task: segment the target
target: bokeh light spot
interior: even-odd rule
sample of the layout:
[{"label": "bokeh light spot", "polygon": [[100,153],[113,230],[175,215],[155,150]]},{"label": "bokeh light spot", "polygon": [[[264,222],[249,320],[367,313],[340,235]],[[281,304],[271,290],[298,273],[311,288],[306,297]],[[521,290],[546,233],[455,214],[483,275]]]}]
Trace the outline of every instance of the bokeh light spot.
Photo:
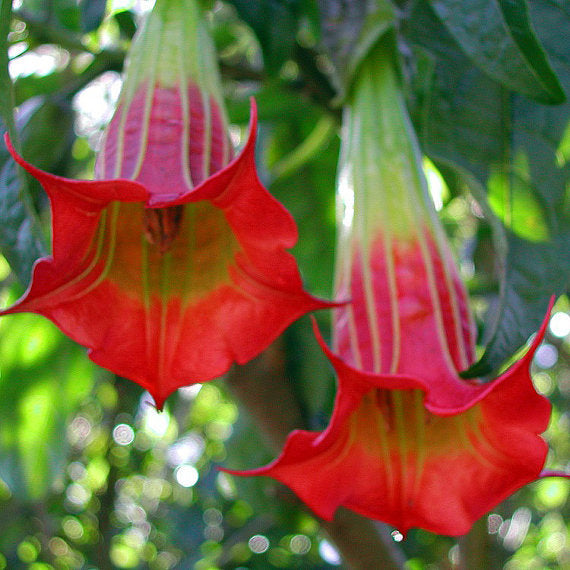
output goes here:
[{"label": "bokeh light spot", "polygon": [[9,275],[11,271],[10,267],[8,263],[5,258],[1,255],[0,256],[0,281],[2,281],[6,279]]},{"label": "bokeh light spot", "polygon": [[311,540],[305,535],[299,534],[292,537],[290,541],[290,547],[291,551],[295,554],[302,555],[306,554],[310,551],[311,547]]},{"label": "bokeh light spot", "polygon": [[502,516],[498,514],[489,514],[487,521],[487,528],[489,534],[497,534],[503,522]]},{"label": "bokeh light spot", "polygon": [[194,486],[197,482],[199,478],[198,472],[196,468],[190,465],[181,465],[177,467],[174,473],[175,478],[179,485],[183,487],[190,487]]},{"label": "bokeh light spot", "polygon": [[519,507],[514,513],[511,520],[505,535],[503,543],[505,548],[512,551],[517,550],[522,544],[528,532],[532,515],[530,510],[525,507]]},{"label": "bokeh light spot", "polygon": [[67,499],[72,506],[82,508],[84,507],[91,497],[91,493],[81,485],[77,483],[73,483],[67,487],[66,496]]},{"label": "bokeh light spot", "polygon": [[203,516],[204,523],[208,525],[221,525],[223,521],[223,516],[219,509],[213,508],[209,508],[204,511]]},{"label": "bokeh light spot", "polygon": [[83,537],[84,531],[82,524],[74,517],[66,517],[63,521],[62,528],[67,537],[74,541],[78,541]]},{"label": "bokeh light spot", "polygon": [[65,541],[59,537],[54,537],[49,540],[48,545],[49,549],[55,556],[60,557],[68,555],[70,551],[69,547]]},{"label": "bokeh light spot", "polygon": [[341,558],[339,553],[332,543],[326,540],[322,540],[319,545],[319,553],[322,559],[326,562],[332,565],[341,565]]},{"label": "bokeh light spot", "polygon": [[117,542],[112,544],[109,555],[112,562],[117,568],[132,568],[138,565],[139,559],[135,549],[128,545]]},{"label": "bokeh light spot", "polygon": [[89,420],[82,416],[77,416],[73,420],[69,426],[68,431],[68,439],[71,445],[78,446],[86,442],[91,433],[92,426]]},{"label": "bokeh light spot", "polygon": [[169,464],[173,467],[186,463],[193,464],[200,459],[205,447],[205,442],[198,434],[189,434],[172,444],[167,451],[167,456]]},{"label": "bokeh light spot", "polygon": [[112,434],[114,442],[123,446],[128,445],[134,441],[134,431],[131,426],[121,423],[114,427]]},{"label": "bokeh light spot", "polygon": [[558,351],[556,347],[550,344],[545,343],[538,348],[535,354],[534,359],[535,363],[541,368],[546,369],[550,368],[555,365],[558,359]]},{"label": "bokeh light spot", "polygon": [[537,484],[537,489],[536,498],[539,504],[544,507],[550,509],[558,508],[564,504],[569,496],[570,488],[570,480],[559,478],[554,478],[550,479],[544,479]]},{"label": "bokeh light spot", "polygon": [[393,530],[391,534],[392,539],[396,542],[400,542],[402,541],[404,537],[402,533],[397,530]]},{"label": "bokeh light spot", "polygon": [[551,395],[554,390],[555,385],[551,376],[546,372],[541,372],[533,376],[533,382],[536,388],[539,393],[545,396]]},{"label": "bokeh light spot", "polygon": [[204,539],[209,540],[216,542],[222,542],[224,535],[224,531],[221,526],[213,525],[207,525],[204,530]]},{"label": "bokeh light spot", "polygon": [[270,544],[268,538],[262,535],[254,535],[248,540],[248,545],[251,551],[256,554],[260,554],[266,552],[268,549]]},{"label": "bokeh light spot", "polygon": [[564,338],[570,334],[570,314],[563,312],[557,312],[551,317],[549,325],[551,333],[555,336],[559,338]]},{"label": "bokeh light spot", "polygon": [[17,553],[18,557],[22,562],[26,563],[30,563],[36,560],[38,554],[38,550],[36,546],[31,542],[26,540],[20,543],[17,548]]},{"label": "bokeh light spot", "polygon": [[202,384],[197,383],[192,385],[184,387],[178,389],[178,394],[185,400],[189,401],[194,400],[202,388]]}]

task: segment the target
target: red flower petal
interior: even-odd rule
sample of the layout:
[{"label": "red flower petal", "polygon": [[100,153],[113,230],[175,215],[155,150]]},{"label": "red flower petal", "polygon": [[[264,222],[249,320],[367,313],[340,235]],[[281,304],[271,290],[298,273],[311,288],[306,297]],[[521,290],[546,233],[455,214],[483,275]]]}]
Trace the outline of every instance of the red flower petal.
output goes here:
[{"label": "red flower petal", "polygon": [[427,229],[418,224],[416,234],[403,241],[392,239],[388,247],[380,236],[375,239],[366,253],[355,247],[350,271],[346,273],[337,297],[349,297],[353,302],[336,309],[334,332],[335,351],[343,360],[364,372],[418,378],[426,389],[425,405],[433,413],[448,415],[467,410],[492,389],[490,383],[482,384],[477,379],[470,381],[461,378],[457,373],[471,364],[475,359],[473,325],[469,311],[466,293],[445,243],[438,245]]},{"label": "red flower petal", "polygon": [[[255,173],[254,155],[256,114],[253,102],[249,141],[241,154],[224,169],[171,202],[130,180],[72,181],[37,170],[11,151],[16,160],[41,183],[50,197],[53,219],[53,256],[37,260],[29,289],[16,304],[0,313],[34,312],[48,317],[73,339],[90,348],[90,359],[120,375],[127,377],[149,390],[160,408],[169,394],[182,385],[207,381],[224,373],[233,362],[244,363],[262,351],[293,321],[308,311],[332,305],[305,294],[294,258],[284,250],[297,242],[296,226],[291,216],[262,186]],[[180,206],[175,237],[166,244],[148,241],[149,212],[163,212],[171,206]],[[170,219],[167,213],[155,219],[159,225]]]},{"label": "red flower petal", "polygon": [[524,357],[481,393],[481,386],[471,386],[473,405],[466,411],[447,417],[430,412],[424,404],[430,400],[431,387],[422,379],[400,375],[377,375],[356,370],[331,353],[319,339],[338,373],[339,389],[331,422],[324,432],[295,431],[291,433],[280,457],[268,466],[245,472],[227,470],[235,475],[268,475],[286,484],[319,516],[331,520],[338,506],[344,506],[366,516],[392,524],[404,533],[414,526],[440,534],[459,535],[466,533],[477,519],[516,490],[539,477],[547,455],[547,445],[540,435],[547,427],[550,414],[550,404],[534,390],[529,373],[531,359],[545,331],[546,321],[531,348]]}]

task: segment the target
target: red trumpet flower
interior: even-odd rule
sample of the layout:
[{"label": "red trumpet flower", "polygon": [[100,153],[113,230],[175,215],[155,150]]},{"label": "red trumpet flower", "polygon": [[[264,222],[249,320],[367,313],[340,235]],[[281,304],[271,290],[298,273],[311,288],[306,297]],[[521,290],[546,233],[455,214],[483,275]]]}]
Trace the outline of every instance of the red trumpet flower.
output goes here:
[{"label": "red trumpet flower", "polygon": [[88,347],[91,360],[134,381],[151,392],[158,407],[178,387],[211,379],[224,373],[233,362],[244,363],[264,350],[290,323],[308,311],[331,305],[305,294],[295,260],[286,250],[294,245],[298,236],[293,218],[262,186],[256,174],[254,158],[256,114],[253,102],[249,140],[239,156],[233,160],[214,53],[193,0],[158,0],[144,27],[134,43],[118,108],[105,134],[103,147],[96,162],[96,181],[69,180],[40,171],[24,161],[8,145],[15,159],[42,184],[51,201],[53,255],[36,261],[31,284],[21,300],[1,313],[34,312],[53,320],[69,337]]},{"label": "red trumpet flower", "polygon": [[546,321],[525,356],[493,382],[468,381],[458,375],[475,360],[474,329],[465,292],[427,190],[414,134],[408,119],[389,50],[380,43],[361,66],[346,109],[338,182],[339,210],[339,239],[335,290],[338,299],[350,298],[352,302],[335,310],[333,334],[334,353],[319,339],[338,376],[338,391],[330,424],[323,432],[295,431],[290,434],[281,455],[272,464],[247,472],[229,471],[239,475],[268,475],[288,485],[318,515],[330,521],[339,505],[392,524],[405,534],[412,526],[451,536],[467,533],[473,522],[513,492],[542,475],[548,445],[539,435],[547,428],[551,405],[534,390],[529,372],[532,357],[545,331]]}]

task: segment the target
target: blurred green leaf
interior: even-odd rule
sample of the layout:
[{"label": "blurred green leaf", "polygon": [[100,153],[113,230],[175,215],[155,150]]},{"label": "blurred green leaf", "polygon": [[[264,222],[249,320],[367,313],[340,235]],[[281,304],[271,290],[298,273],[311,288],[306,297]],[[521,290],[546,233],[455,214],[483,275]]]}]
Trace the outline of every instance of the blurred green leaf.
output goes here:
[{"label": "blurred green leaf", "polygon": [[[405,33],[409,41],[425,50],[433,60],[433,67],[428,66],[430,90],[420,101],[422,108],[413,114],[420,120],[419,132],[425,149],[434,159],[457,169],[474,189],[483,188],[488,192],[492,208],[508,229],[506,256],[499,260],[503,278],[500,301],[488,313],[484,341],[488,346],[480,362],[468,371],[468,376],[485,375],[495,370],[522,345],[541,323],[550,297],[566,291],[570,275],[570,220],[568,216],[566,191],[570,170],[564,160],[564,137],[570,118],[570,104],[549,108],[512,93],[483,73],[469,61],[426,3],[420,2],[407,21]],[[570,50],[570,18],[562,8],[545,0],[537,0],[532,5],[537,31],[564,86],[570,88],[570,74],[566,58]],[[502,252],[503,244],[498,244],[498,254]]]},{"label": "blurred green leaf", "polygon": [[118,23],[121,35],[131,40],[136,31],[136,27],[135,18],[133,12],[128,10],[124,10],[114,13],[113,17]]},{"label": "blurred green leaf", "polygon": [[533,31],[526,0],[436,0],[430,4],[439,18],[467,55],[482,71],[512,90],[544,103],[562,103],[565,99],[565,95],[555,73],[550,66],[545,52]]},{"label": "blurred green leaf", "polygon": [[317,156],[317,155],[330,141],[336,134],[337,126],[336,120],[332,116],[325,115],[319,120],[310,134],[292,151],[287,155],[280,159],[278,163],[273,166],[273,175],[278,178],[287,176],[297,171]]},{"label": "blurred green leaf", "polygon": [[[299,98],[281,82],[273,81],[275,82],[267,82],[255,94],[255,99],[257,107],[259,122],[265,122],[284,121],[288,118],[297,114],[300,106]],[[232,122],[237,123],[247,124],[250,116],[250,104],[249,100],[242,98],[237,99],[229,99],[227,103],[229,116]]]},{"label": "blurred green leaf", "polygon": [[6,258],[22,284],[27,284],[30,278],[32,265],[36,259],[44,255],[43,243],[36,235],[27,209],[21,199],[22,180],[18,175],[16,164],[6,151],[0,148],[0,249]]},{"label": "blurred green leaf", "polygon": [[0,414],[0,475],[15,496],[22,500],[31,501],[42,499],[57,479],[61,478],[67,455],[66,425],[69,416],[92,388],[95,367],[86,357],[84,350],[68,339],[53,325],[45,319],[36,315],[22,314],[3,318],[0,322]]},{"label": "blurred green leaf", "polygon": [[[335,181],[339,147],[339,139],[328,125],[331,129],[319,147],[319,152],[306,156],[302,167],[295,171],[289,171],[288,175],[270,180],[269,189],[291,212],[298,224],[299,240],[293,251],[296,257],[308,290],[318,296],[327,297],[331,295],[334,249],[331,245],[335,239]],[[264,149],[264,160],[269,170],[289,159],[301,150],[321,122],[329,123],[320,109],[313,105],[299,101],[289,114],[275,120],[269,125],[262,125],[260,140],[260,147]]]},{"label": "blurred green leaf", "polygon": [[48,16],[51,2],[47,2],[44,0],[22,0],[22,7],[26,10],[32,11],[38,13],[44,18]]},{"label": "blurred green leaf", "polygon": [[286,60],[290,58],[295,41],[295,37],[298,25],[299,9],[299,0],[270,0],[263,2],[252,2],[248,0],[230,0],[237,10],[241,18],[253,29],[259,40],[263,52],[266,71],[271,74],[276,74]]},{"label": "blurred green leaf", "polygon": [[19,128],[23,156],[37,168],[53,172],[67,156],[75,137],[74,132],[73,116],[70,103],[64,100],[40,96],[36,96],[25,101],[19,108],[17,123]]},{"label": "blurred green leaf", "polygon": [[466,376],[471,377],[486,375],[496,370],[498,366],[520,346],[526,342],[530,334],[536,331],[546,316],[546,307],[552,295],[561,293],[567,290],[569,283],[570,261],[568,257],[570,249],[570,230],[545,243],[531,243],[512,234],[508,235],[509,253],[507,259],[507,278],[503,294],[502,304],[492,304],[490,313],[496,310],[501,311],[501,317],[488,340],[486,351],[479,361],[468,370]]},{"label": "blurred green leaf", "polygon": [[82,31],[87,33],[96,30],[101,24],[105,16],[106,8],[106,0],[80,0],[78,3],[80,12],[81,22],[81,27]]},{"label": "blurred green leaf", "polygon": [[0,129],[2,133],[7,131],[13,135],[15,131],[14,116],[13,114],[14,102],[13,88],[8,69],[9,62],[8,53],[8,35],[10,31],[11,17],[11,8],[12,4],[11,0],[0,0]]},{"label": "blurred green leaf", "polygon": [[68,75],[63,71],[56,70],[52,73],[42,76],[33,73],[28,75],[21,76],[15,79],[14,84],[14,94],[16,107],[28,100],[40,95],[48,95],[55,94],[64,87]]},{"label": "blurred green leaf", "polygon": [[550,240],[550,234],[542,206],[532,186],[528,163],[528,155],[520,153],[510,161],[511,170],[507,172],[491,167],[487,185],[489,203],[493,211],[503,223],[507,227],[517,236],[531,242],[542,242]]},{"label": "blurred green leaf", "polygon": [[27,193],[25,179],[22,173],[18,173],[17,166],[9,154],[3,139],[5,133],[9,133],[15,145],[18,146],[18,139],[14,122],[13,107],[13,87],[8,71],[7,40],[11,18],[11,1],[2,0],[0,6],[0,134],[1,138],[0,143],[0,248],[21,282],[25,285],[29,280],[33,262],[45,252],[32,203]]},{"label": "blurred green leaf", "polygon": [[70,31],[79,32],[82,30],[81,12],[77,0],[57,0],[52,3],[52,10],[56,17],[59,24]]},{"label": "blurred green leaf", "polygon": [[[288,359],[288,372],[302,409],[306,426],[310,429],[323,430],[329,421],[336,389],[333,369],[317,342],[309,319],[300,319],[291,326],[285,333]],[[329,323],[324,314],[320,313],[319,327],[324,337],[328,337]]]}]

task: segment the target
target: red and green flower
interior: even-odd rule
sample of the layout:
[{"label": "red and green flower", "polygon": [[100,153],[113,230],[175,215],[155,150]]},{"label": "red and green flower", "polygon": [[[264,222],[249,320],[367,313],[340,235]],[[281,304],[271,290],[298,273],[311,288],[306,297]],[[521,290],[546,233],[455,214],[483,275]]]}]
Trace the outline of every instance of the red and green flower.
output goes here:
[{"label": "red and green flower", "polygon": [[292,321],[309,311],[330,305],[305,293],[295,260],[286,250],[297,242],[296,224],[288,212],[267,192],[258,179],[254,162],[256,114],[253,102],[249,139],[239,156],[233,158],[214,50],[195,0],[159,0],[133,44],[118,107],[106,131],[96,165],[94,181],[70,180],[37,170],[10,149],[16,160],[41,183],[50,198],[52,214],[52,255],[35,263],[32,282],[23,297],[13,306],[0,313],[35,312],[52,320],[70,337],[89,348],[90,357],[99,364],[151,391],[158,408],[177,387],[209,380],[226,372],[233,362],[245,363],[266,348]]},{"label": "red and green flower", "polygon": [[268,475],[288,485],[317,515],[330,520],[339,506],[391,524],[404,533],[414,526],[446,535],[464,535],[478,518],[525,484],[541,476],[548,449],[542,435],[550,419],[550,403],[534,390],[529,371],[533,355],[544,334],[546,322],[524,357],[491,383],[461,379],[459,372],[469,367],[475,360],[475,335],[467,295],[430,197],[421,166],[421,156],[405,107],[390,49],[383,42],[371,52],[359,70],[345,109],[341,155],[337,181],[338,203],[338,246],[335,288],[337,299],[351,301],[333,311],[333,351],[320,341],[338,376],[338,390],[331,422],[323,432],[292,431],[280,456],[267,466],[246,472],[229,471],[239,475]]}]

